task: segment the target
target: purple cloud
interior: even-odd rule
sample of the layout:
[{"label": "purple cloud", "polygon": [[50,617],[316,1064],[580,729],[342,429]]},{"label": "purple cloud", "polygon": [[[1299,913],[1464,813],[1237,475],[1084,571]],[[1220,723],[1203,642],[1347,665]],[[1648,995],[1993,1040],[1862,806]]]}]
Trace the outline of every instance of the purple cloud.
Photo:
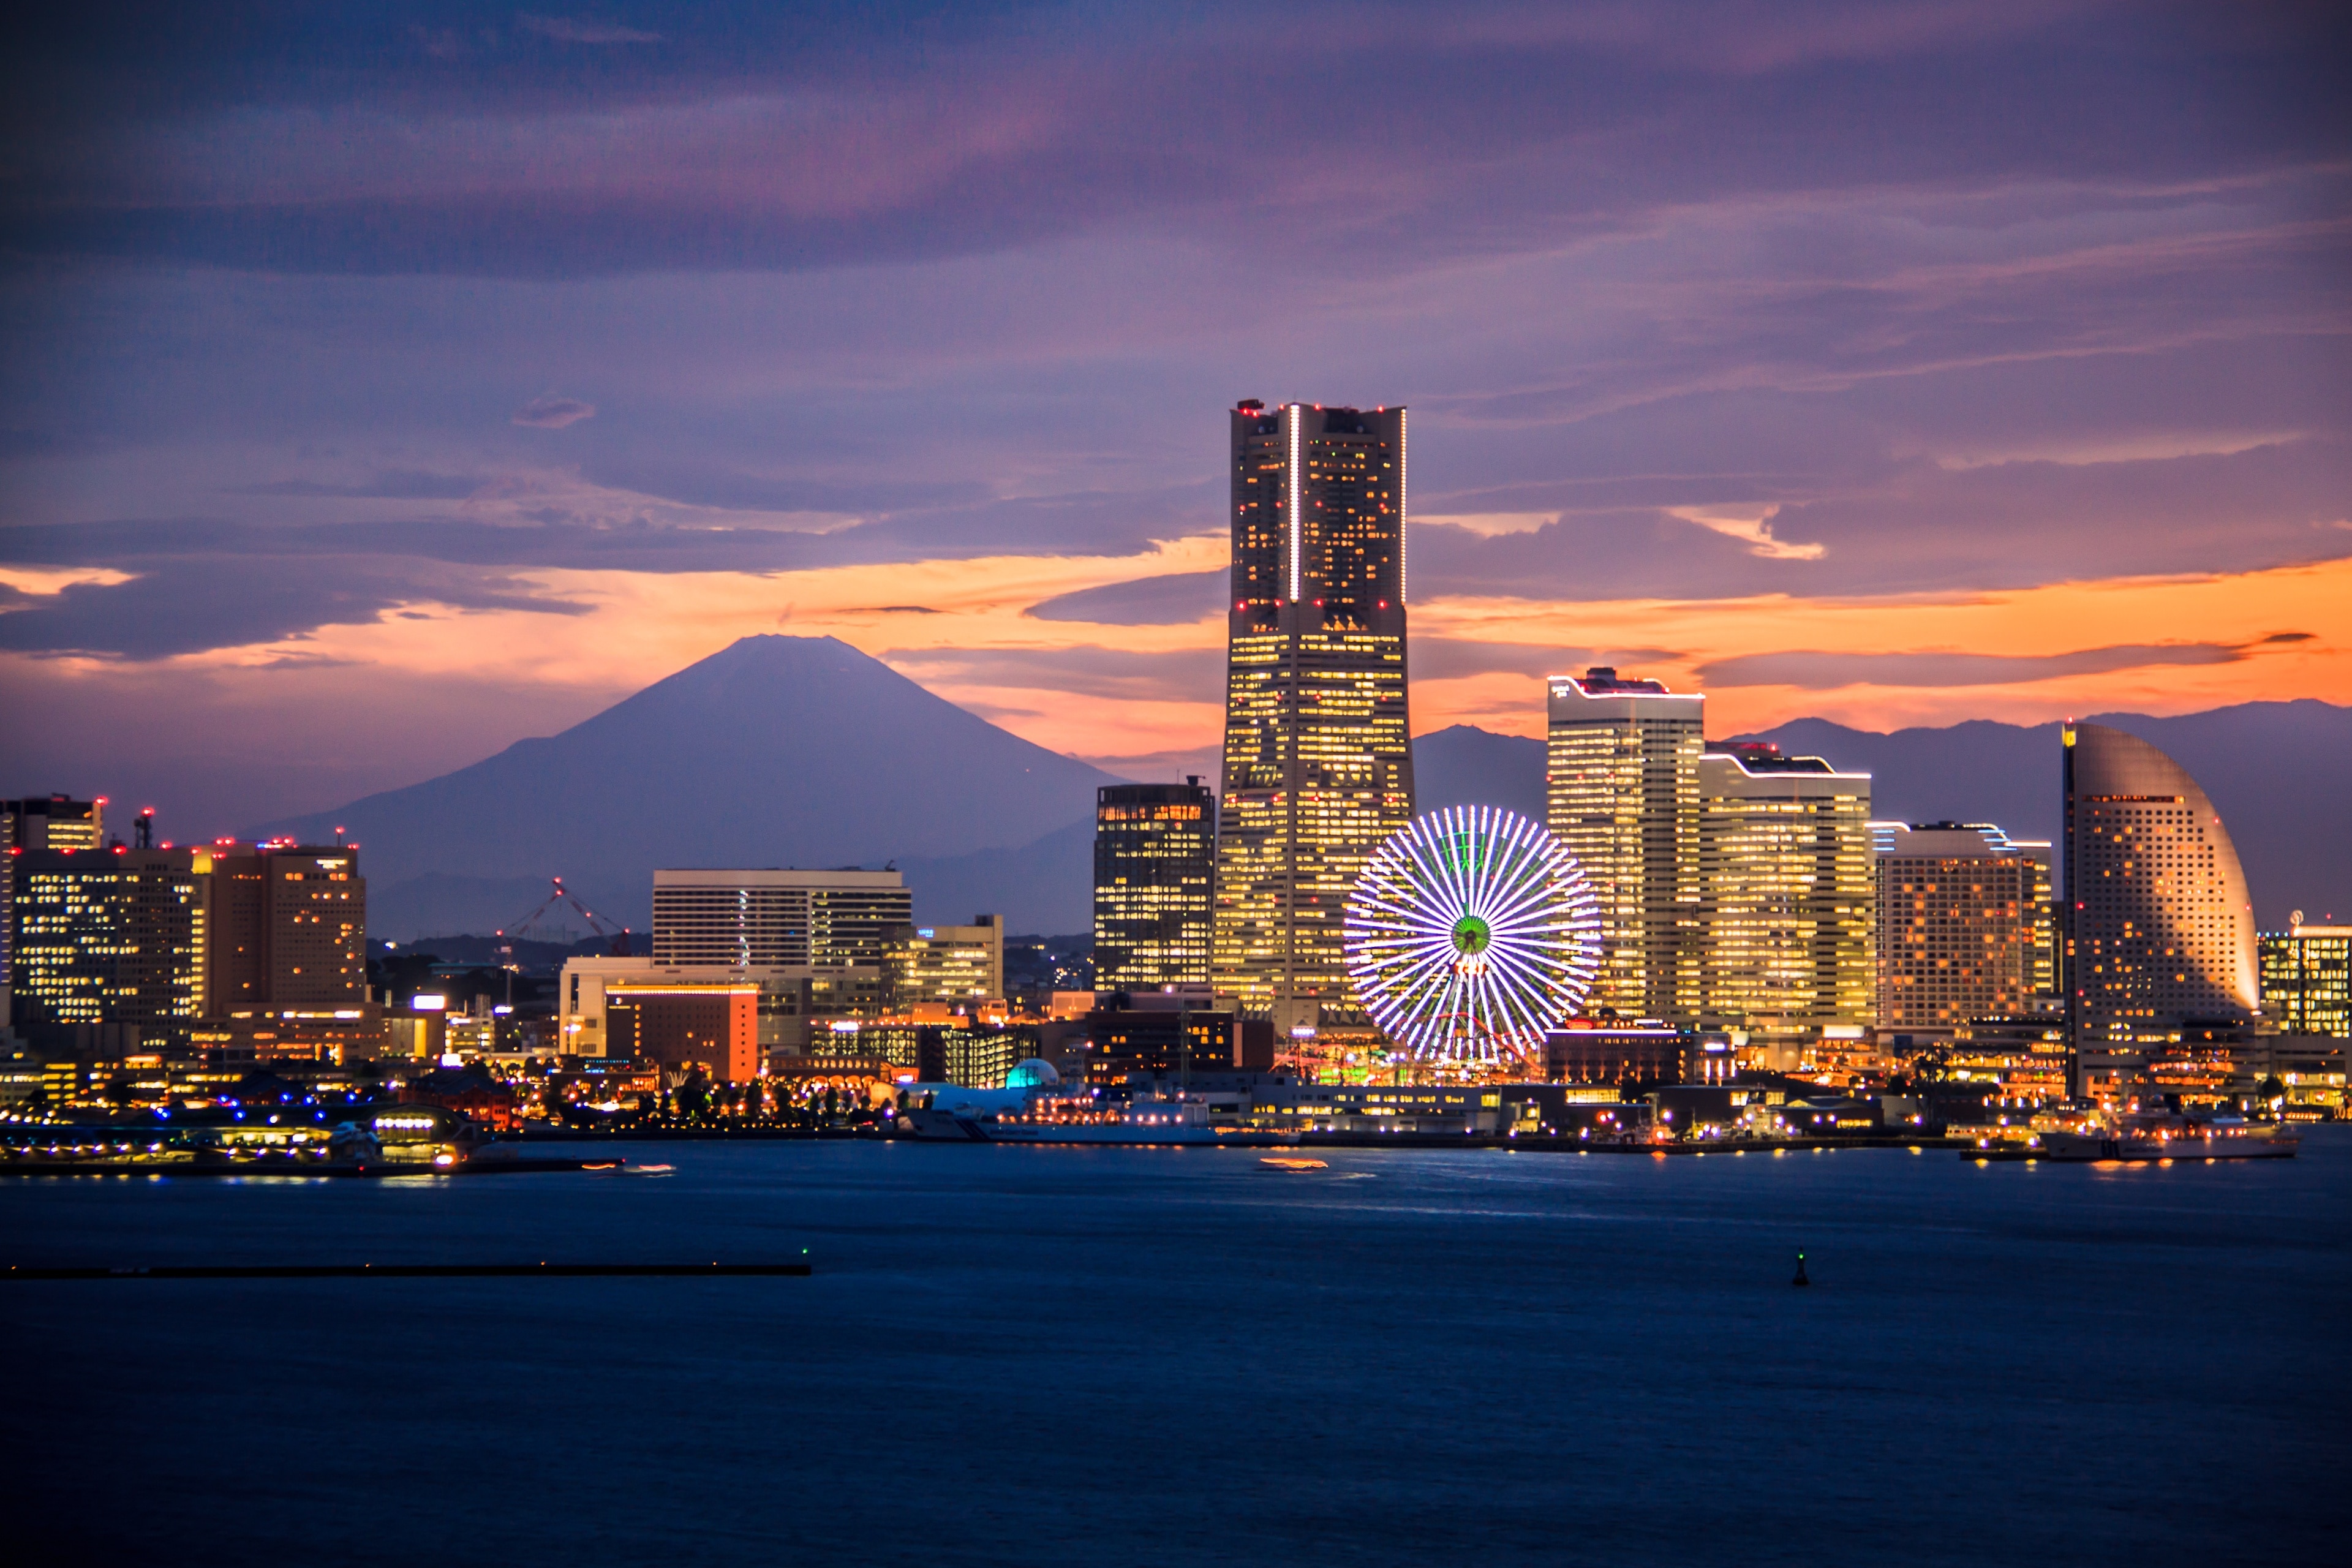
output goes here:
[{"label": "purple cloud", "polygon": [[557,41],[590,45],[605,45],[661,42],[661,34],[592,19],[543,16],[525,14],[518,16],[517,23],[522,28]]},{"label": "purple cloud", "polygon": [[562,428],[593,417],[596,412],[594,405],[575,399],[544,395],[532,399],[510,417],[513,425],[539,428]]}]

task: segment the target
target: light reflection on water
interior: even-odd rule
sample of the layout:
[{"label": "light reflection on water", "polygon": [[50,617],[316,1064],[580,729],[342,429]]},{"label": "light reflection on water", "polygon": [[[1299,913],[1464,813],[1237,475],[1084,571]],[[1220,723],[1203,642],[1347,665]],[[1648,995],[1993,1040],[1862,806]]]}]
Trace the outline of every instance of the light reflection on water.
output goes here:
[{"label": "light reflection on water", "polygon": [[[677,1170],[661,1183],[583,1174],[397,1182],[0,1182],[5,1262],[71,1263],[774,1259],[811,1257],[812,1279],[91,1282],[5,1287],[17,1408],[5,1456],[16,1521],[37,1519],[57,1550],[228,1563],[329,1548],[343,1562],[1009,1562],[1748,1560],[2011,1562],[2026,1539],[2090,1541],[2138,1563],[2302,1558],[2347,1527],[2339,1437],[2352,1383],[2342,1325],[2352,1289],[2352,1135],[2316,1131],[2299,1160],[2130,1173],[1859,1151],[1817,1160],[1568,1158],[1538,1152],[1328,1151],[1328,1172],[1268,1173],[1247,1152],[710,1142],[632,1148]],[[2193,1496],[2150,1491],[2149,1476],[2194,1477]],[[1813,1287],[1788,1288],[1801,1247]]]}]

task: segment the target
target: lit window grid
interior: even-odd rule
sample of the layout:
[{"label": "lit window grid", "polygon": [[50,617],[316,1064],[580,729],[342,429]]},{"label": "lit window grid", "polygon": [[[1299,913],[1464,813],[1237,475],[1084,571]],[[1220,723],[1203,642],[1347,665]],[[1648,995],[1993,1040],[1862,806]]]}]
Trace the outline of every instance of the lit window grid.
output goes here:
[{"label": "lit window grid", "polygon": [[2023,1013],[2032,996],[2051,992],[2051,912],[2046,867],[2030,856],[1918,857],[1886,855],[1876,858],[1877,910],[1878,1021],[1889,1026],[1951,1024],[1972,1018]]},{"label": "lit window grid", "polygon": [[2085,795],[2076,805],[2071,880],[2078,903],[2070,961],[2086,1038],[2126,1041],[2184,1017],[2229,1016],[2250,1010],[2259,997],[2242,997],[2230,978],[2251,914],[2233,906],[2220,849],[2220,828],[2186,796],[2123,798]]},{"label": "lit window grid", "polygon": [[1191,803],[1158,803],[1139,807],[1106,804],[1097,812],[1094,927],[1097,988],[1103,990],[1139,989],[1209,981],[1212,957],[1213,849],[1205,809]]},{"label": "lit window grid", "polygon": [[1547,826],[1585,868],[1604,920],[1602,967],[1589,1005],[1627,1016],[1687,1023],[1699,1013],[1703,933],[1699,918],[1698,760],[1704,745],[1699,720],[1638,716],[1552,722],[1548,731]]},{"label": "lit window grid", "polygon": [[16,942],[11,955],[13,987],[36,1001],[44,1016],[57,1023],[131,1022],[155,1026],[200,1016],[204,999],[205,919],[202,889],[192,871],[102,861],[88,868],[29,870],[16,891]]},{"label": "lit window grid", "polygon": [[2265,931],[2258,937],[2263,1011],[2286,1034],[2352,1038],[2352,935]]},{"label": "lit window grid", "polygon": [[1712,795],[1704,801],[1701,820],[1701,911],[1707,952],[1702,973],[1703,1016],[1736,1025],[1781,1024],[1810,1027],[1869,1023],[1876,999],[1872,950],[1875,912],[1866,794],[1811,796]]},{"label": "lit window grid", "polygon": [[710,886],[658,886],[655,889],[653,945],[655,960],[660,963],[740,968],[843,967],[880,963],[891,929],[912,924],[912,892],[903,889],[765,888]]}]

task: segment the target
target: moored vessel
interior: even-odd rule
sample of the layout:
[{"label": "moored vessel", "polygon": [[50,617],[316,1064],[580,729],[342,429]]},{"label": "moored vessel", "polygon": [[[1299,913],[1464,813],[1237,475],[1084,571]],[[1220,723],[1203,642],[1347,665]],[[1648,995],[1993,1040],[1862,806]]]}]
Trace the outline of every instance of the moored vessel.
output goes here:
[{"label": "moored vessel", "polygon": [[2028,1147],[2025,1157],[2067,1163],[2196,1161],[2293,1158],[2299,1150],[2300,1138],[2294,1132],[2275,1124],[2250,1122],[2239,1118],[2197,1119],[2173,1112],[2116,1117],[2106,1123],[2078,1130],[2044,1131]]}]

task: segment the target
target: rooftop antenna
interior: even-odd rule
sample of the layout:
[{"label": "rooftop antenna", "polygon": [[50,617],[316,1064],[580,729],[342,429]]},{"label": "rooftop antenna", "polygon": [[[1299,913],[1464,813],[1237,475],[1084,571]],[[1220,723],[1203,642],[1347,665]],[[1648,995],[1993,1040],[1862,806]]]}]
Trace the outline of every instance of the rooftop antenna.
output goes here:
[{"label": "rooftop antenna", "polygon": [[155,814],[154,807],[143,807],[136,820],[134,835],[135,847],[143,850],[152,849],[153,846],[152,831]]}]

